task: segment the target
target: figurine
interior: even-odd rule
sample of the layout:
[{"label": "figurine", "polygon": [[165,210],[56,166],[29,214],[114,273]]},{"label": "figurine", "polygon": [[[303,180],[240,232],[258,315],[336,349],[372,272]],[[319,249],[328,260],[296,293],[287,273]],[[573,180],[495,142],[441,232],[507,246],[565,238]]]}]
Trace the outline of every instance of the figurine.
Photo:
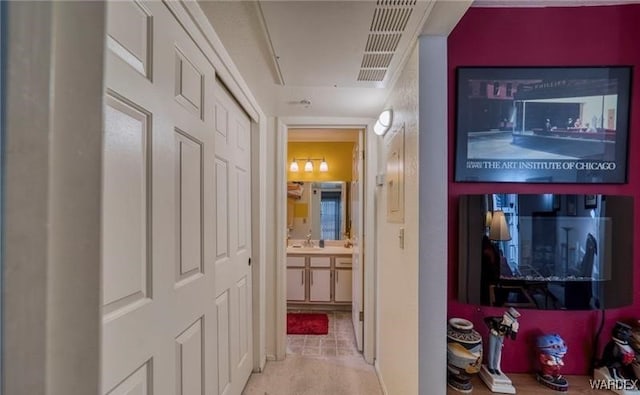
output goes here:
[{"label": "figurine", "polygon": [[485,318],[485,322],[490,330],[488,361],[488,371],[492,374],[502,375],[500,368],[501,350],[503,345],[504,337],[508,336],[513,340],[515,340],[519,325],[516,319],[521,316],[518,311],[512,307],[504,313],[502,317],[489,317]]},{"label": "figurine", "polygon": [[538,357],[541,367],[541,371],[537,373],[536,378],[538,382],[556,391],[566,392],[568,389],[568,382],[563,376],[559,374],[560,368],[564,365],[563,358],[567,351],[567,347],[563,339],[557,334],[546,334],[537,338],[536,346],[538,353]]},{"label": "figurine", "polygon": [[620,379],[630,378],[626,369],[635,359],[635,355],[629,343],[631,336],[631,327],[621,322],[616,322],[612,332],[612,339],[605,347],[603,353],[602,362],[607,368],[610,376],[615,380]]},{"label": "figurine", "polygon": [[640,378],[640,320],[636,320],[635,325],[633,326],[630,340],[630,344],[635,353],[635,360],[632,364],[633,370],[636,377]]},{"label": "figurine", "polygon": [[490,330],[487,366],[483,365],[480,374],[481,379],[485,382],[492,392],[511,393],[515,393],[515,389],[512,384],[510,379],[501,372],[500,365],[504,337],[507,336],[514,340],[519,329],[519,324],[517,320],[521,314],[511,306],[501,317],[486,317],[485,322]]},{"label": "figurine", "polygon": [[612,338],[607,344],[604,349],[601,361],[602,366],[594,370],[594,379],[603,381],[617,383],[610,389],[619,394],[640,394],[640,392],[635,384],[637,382],[631,366],[635,359],[635,354],[629,342],[631,338],[631,327],[621,322],[616,322],[612,332]]}]

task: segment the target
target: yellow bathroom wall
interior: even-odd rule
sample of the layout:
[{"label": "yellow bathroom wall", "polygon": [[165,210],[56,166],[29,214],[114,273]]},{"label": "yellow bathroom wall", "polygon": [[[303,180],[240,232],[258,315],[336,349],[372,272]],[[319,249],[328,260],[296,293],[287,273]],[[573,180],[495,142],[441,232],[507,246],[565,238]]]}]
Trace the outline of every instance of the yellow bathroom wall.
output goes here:
[{"label": "yellow bathroom wall", "polygon": [[308,211],[309,211],[307,203],[294,203],[294,212],[293,217],[296,218],[306,218],[309,216]]},{"label": "yellow bathroom wall", "polygon": [[[355,143],[351,142],[288,142],[288,149],[287,172],[289,181],[305,181],[309,182],[330,181],[352,181],[352,156],[353,148]],[[304,167],[307,158],[324,158],[326,159],[330,171],[324,173],[319,171],[320,161],[313,161],[314,167],[313,172],[305,172]],[[293,172],[289,171],[289,167],[294,157],[298,161],[299,172]]]}]

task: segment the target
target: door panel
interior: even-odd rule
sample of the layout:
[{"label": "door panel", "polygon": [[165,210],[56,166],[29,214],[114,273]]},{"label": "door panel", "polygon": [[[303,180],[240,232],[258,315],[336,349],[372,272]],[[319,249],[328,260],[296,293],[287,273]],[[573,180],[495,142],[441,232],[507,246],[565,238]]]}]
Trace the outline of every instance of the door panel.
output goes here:
[{"label": "door panel", "polygon": [[352,271],[344,269],[345,270],[335,270],[335,290],[334,297],[336,302],[352,302]]},{"label": "door panel", "polygon": [[[104,286],[103,291],[103,310],[107,315],[135,307],[150,296],[149,244],[151,231],[148,219],[149,203],[150,161],[149,114],[134,105],[109,94],[106,99],[105,118],[104,155],[103,159],[105,188],[114,192],[103,198],[104,224],[103,248],[105,251],[103,269]],[[128,212],[127,217],[119,217],[118,212]]]},{"label": "door panel", "polygon": [[227,196],[229,183],[228,178],[228,162],[216,157],[215,164],[215,168],[216,190],[218,194],[216,201],[216,260],[217,261],[228,258],[229,250],[228,240],[229,230],[229,209]]},{"label": "door panel", "polygon": [[151,26],[153,18],[151,13],[147,7],[139,2],[128,1],[124,1],[109,5],[107,9],[107,28],[108,32],[107,45],[111,53],[117,56],[135,70],[144,76],[150,78],[151,65],[150,61],[151,55],[151,49],[149,45],[152,35]]},{"label": "door panel", "polygon": [[252,361],[250,246],[250,120],[217,82],[213,67],[163,2],[147,1],[108,2],[106,75],[105,140],[103,186],[103,277],[102,394],[150,395],[154,393],[190,395],[239,394],[250,373]]},{"label": "door panel", "polygon": [[175,136],[176,140],[175,150],[176,154],[175,162],[176,188],[176,207],[175,211],[179,216],[177,233],[178,239],[176,262],[180,264],[176,266],[176,276],[177,286],[181,286],[185,281],[203,272],[202,248],[203,226],[202,205],[203,181],[201,171],[203,165],[202,144],[184,132],[178,131]]},{"label": "door panel", "polygon": [[200,318],[183,332],[176,338],[177,375],[176,380],[177,385],[176,390],[176,395],[204,395],[204,390],[203,379],[202,375],[203,371],[203,365],[202,342],[203,344],[202,318]]},{"label": "door panel", "polygon": [[113,389],[108,395],[148,395],[152,393],[149,384],[151,367],[149,362],[147,362]]},{"label": "door panel", "polygon": [[175,50],[176,67],[175,96],[176,101],[189,111],[193,112],[198,118],[203,119],[202,104],[204,81],[204,76],[192,62],[177,46]]},{"label": "door panel", "polygon": [[[250,119],[240,108],[221,83],[216,82],[214,113],[218,115],[215,126],[215,162],[220,165],[216,175],[224,179],[215,179],[216,191],[216,207],[226,207],[226,216],[216,217],[216,233],[227,229],[228,254],[218,256],[215,265],[215,291],[218,296],[227,292],[229,299],[229,334],[231,367],[231,382],[228,388],[230,394],[240,393],[252,370],[251,323],[252,307],[250,255],[250,234],[251,230],[250,213],[250,136]],[[220,236],[216,234],[216,240],[220,240]]]},{"label": "door panel", "polygon": [[327,269],[316,269],[318,270],[310,269],[310,285],[309,300],[317,302],[329,302],[331,299],[331,271]]},{"label": "door panel", "polygon": [[224,292],[216,298],[217,318],[218,327],[217,346],[218,351],[217,355],[218,359],[218,394],[224,394],[229,393],[231,380],[230,341],[230,319],[229,321],[230,312],[228,292]]},{"label": "door panel", "polygon": [[304,268],[300,269],[294,268],[287,268],[286,272],[287,276],[287,300],[292,301],[305,301],[305,274],[306,270]]}]

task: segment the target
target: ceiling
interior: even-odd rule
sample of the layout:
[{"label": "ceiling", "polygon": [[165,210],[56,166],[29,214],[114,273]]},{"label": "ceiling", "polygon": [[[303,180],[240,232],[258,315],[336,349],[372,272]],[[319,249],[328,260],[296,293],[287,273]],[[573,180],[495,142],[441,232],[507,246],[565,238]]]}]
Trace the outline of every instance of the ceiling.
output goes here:
[{"label": "ceiling", "polygon": [[473,6],[476,7],[527,7],[531,8],[536,7],[569,7],[592,6],[623,5],[625,4],[640,3],[640,0],[525,0],[475,0]]},{"label": "ceiling", "polygon": [[359,134],[359,129],[343,129],[337,128],[333,129],[313,128],[288,128],[288,141],[291,142],[358,142]]},{"label": "ceiling", "polygon": [[[266,115],[291,116],[376,117],[382,109],[391,89],[414,45],[417,37],[430,20],[438,31],[448,34],[472,1],[381,0],[335,1],[200,1],[199,4]],[[436,12],[439,16],[435,22],[432,17]]]},{"label": "ceiling", "polygon": [[374,0],[338,1],[316,0],[266,1],[223,1],[199,0],[200,5],[263,111],[269,116],[354,117],[376,118],[383,108],[388,96],[420,34],[448,35],[471,5],[478,7],[515,7],[586,6],[636,3],[640,0],[455,0]]}]

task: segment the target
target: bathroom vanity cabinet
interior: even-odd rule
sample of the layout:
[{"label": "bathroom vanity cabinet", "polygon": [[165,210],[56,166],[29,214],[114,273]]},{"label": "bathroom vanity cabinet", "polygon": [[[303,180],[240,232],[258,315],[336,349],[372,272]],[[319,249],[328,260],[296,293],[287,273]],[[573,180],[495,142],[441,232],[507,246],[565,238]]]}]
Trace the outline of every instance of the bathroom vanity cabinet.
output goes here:
[{"label": "bathroom vanity cabinet", "polygon": [[350,254],[350,250],[345,248],[341,251],[336,248],[330,249],[314,249],[310,251],[299,250],[292,252],[288,249],[286,266],[287,276],[287,303],[301,304],[342,305],[350,305],[352,300],[352,258]]}]

